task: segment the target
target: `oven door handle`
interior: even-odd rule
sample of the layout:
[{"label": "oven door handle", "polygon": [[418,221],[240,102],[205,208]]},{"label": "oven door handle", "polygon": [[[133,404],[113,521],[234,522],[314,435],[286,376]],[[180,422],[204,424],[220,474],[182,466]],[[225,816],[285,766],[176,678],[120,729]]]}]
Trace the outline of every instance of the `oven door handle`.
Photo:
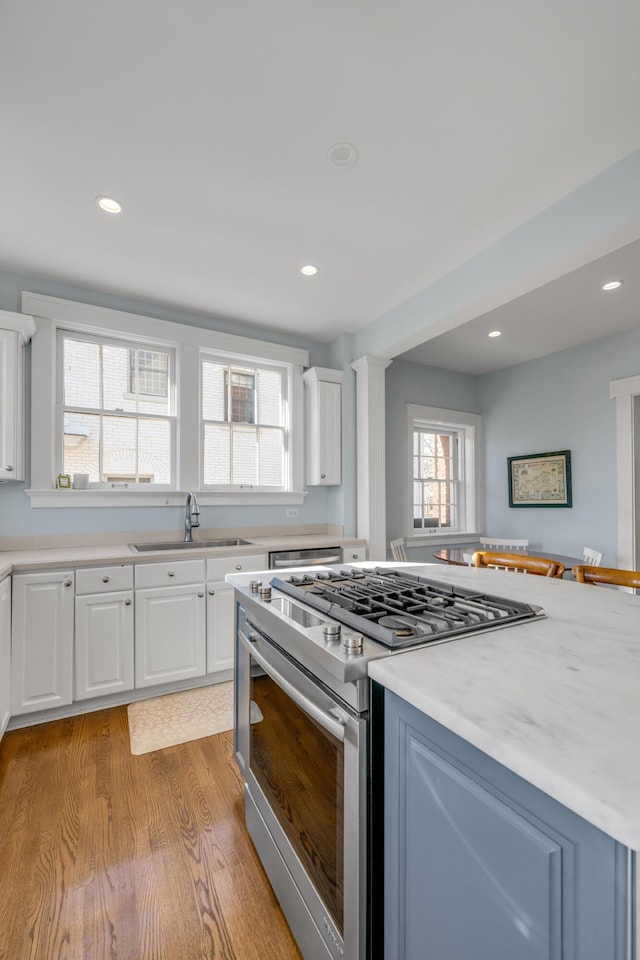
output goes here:
[{"label": "oven door handle", "polygon": [[252,657],[281,689],[304,711],[342,743],[345,738],[345,727],[348,717],[342,715],[338,707],[334,708],[335,716],[330,715],[303,694],[274,668],[264,656],[259,652],[251,641],[252,637],[248,638],[239,630],[239,636],[249,650]]}]

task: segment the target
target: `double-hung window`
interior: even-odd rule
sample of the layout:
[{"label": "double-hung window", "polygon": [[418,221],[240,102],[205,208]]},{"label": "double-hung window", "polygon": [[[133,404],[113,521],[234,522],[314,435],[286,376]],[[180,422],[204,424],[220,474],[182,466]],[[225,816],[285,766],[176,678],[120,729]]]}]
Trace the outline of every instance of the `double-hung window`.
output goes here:
[{"label": "double-hung window", "polygon": [[479,466],[477,460],[478,438],[480,419],[478,415],[421,406],[408,404],[409,479],[409,511],[408,536],[415,537],[442,534],[463,534],[474,532],[478,521],[477,512]]},{"label": "double-hung window", "polygon": [[289,472],[288,463],[289,438],[288,415],[288,380],[286,367],[252,362],[247,360],[204,354],[201,361],[202,459],[202,488],[223,490],[247,490],[282,491],[287,489]]},{"label": "double-hung window", "polygon": [[176,466],[175,461],[176,435],[174,354],[171,349],[60,330],[58,334],[59,375],[58,384],[62,431],[59,449],[61,474],[87,473],[91,486],[132,485],[142,484],[169,489],[175,485]]}]

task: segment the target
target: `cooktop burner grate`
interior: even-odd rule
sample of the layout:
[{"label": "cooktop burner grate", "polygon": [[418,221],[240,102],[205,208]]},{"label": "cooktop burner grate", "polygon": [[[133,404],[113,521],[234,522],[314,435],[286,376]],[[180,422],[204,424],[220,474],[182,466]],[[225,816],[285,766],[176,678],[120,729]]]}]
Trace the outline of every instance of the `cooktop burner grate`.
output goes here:
[{"label": "cooktop burner grate", "polygon": [[293,575],[285,579],[275,578],[271,581],[272,587],[305,603],[367,636],[391,647],[410,646],[526,620],[543,615],[540,608],[517,601],[444,582],[425,578],[399,570],[350,568],[338,571],[324,571],[312,574]]}]

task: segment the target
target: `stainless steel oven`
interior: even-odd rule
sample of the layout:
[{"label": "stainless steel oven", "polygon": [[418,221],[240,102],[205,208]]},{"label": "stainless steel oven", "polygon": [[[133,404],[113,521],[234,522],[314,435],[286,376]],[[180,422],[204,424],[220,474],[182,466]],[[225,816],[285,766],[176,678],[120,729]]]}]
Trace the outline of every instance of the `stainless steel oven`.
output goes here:
[{"label": "stainless steel oven", "polygon": [[380,816],[379,805],[372,800],[371,763],[376,764],[376,743],[370,732],[368,662],[420,645],[445,642],[470,633],[478,634],[542,615],[540,608],[477,591],[475,583],[467,587],[420,577],[405,570],[313,567],[281,573],[263,584],[254,574],[232,576],[236,599],[236,650],[235,753],[245,779],[246,825],[305,960],[371,960],[378,938],[373,936],[375,880],[368,889],[376,847],[372,840],[372,818]]},{"label": "stainless steel oven", "polygon": [[[296,664],[252,619],[250,609],[238,607],[236,694],[236,754],[246,782],[245,807],[247,827],[305,960],[326,960],[330,957],[362,960],[366,957],[367,737],[368,712],[355,709]],[[298,616],[323,622],[300,607]]]}]

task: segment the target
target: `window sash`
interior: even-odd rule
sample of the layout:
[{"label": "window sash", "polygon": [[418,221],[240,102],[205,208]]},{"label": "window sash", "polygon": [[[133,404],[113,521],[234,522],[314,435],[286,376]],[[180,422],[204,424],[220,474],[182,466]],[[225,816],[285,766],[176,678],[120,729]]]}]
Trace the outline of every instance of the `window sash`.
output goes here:
[{"label": "window sash", "polygon": [[[459,471],[459,432],[433,427],[414,425],[413,432],[412,459],[412,513],[414,530],[434,529],[450,531],[459,529],[458,511],[460,482]],[[433,450],[425,449],[431,439]],[[450,449],[445,450],[443,441],[447,441]],[[430,513],[427,507],[430,502],[434,508]]]}]

